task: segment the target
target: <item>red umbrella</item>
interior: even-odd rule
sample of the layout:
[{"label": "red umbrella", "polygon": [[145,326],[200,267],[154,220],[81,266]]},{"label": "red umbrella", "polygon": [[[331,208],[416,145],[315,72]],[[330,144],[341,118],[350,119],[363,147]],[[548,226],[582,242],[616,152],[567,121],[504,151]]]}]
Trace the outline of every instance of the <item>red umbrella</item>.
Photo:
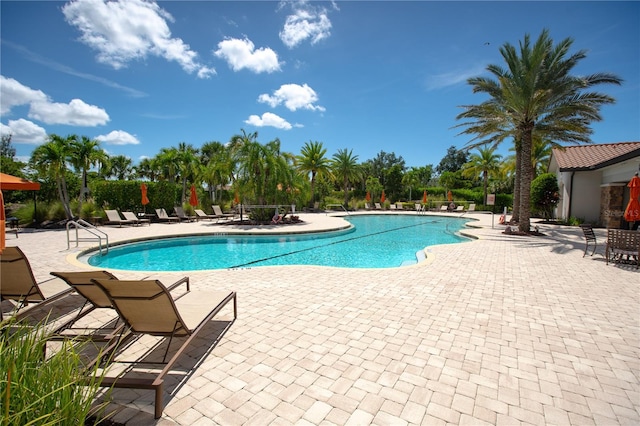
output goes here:
[{"label": "red umbrella", "polygon": [[144,207],[145,206],[150,202],[147,195],[147,188],[146,184],[142,183],[140,189],[141,187],[141,203]]},{"label": "red umbrella", "polygon": [[453,201],[453,195],[451,191],[448,191],[447,196],[447,198],[449,202]]},{"label": "red umbrella", "polygon": [[381,203],[384,203],[386,199],[386,198],[384,190],[382,192],[381,199]]},{"label": "red umbrella", "polygon": [[191,206],[196,207],[198,204],[198,200],[195,185],[191,185],[191,192],[189,202]]},{"label": "red umbrella", "polygon": [[630,199],[624,213],[624,218],[627,222],[631,222],[640,221],[640,204],[639,200],[640,196],[640,178],[637,172],[627,185],[630,189]]},{"label": "red umbrella", "polygon": [[367,202],[370,202],[371,200],[370,192],[368,191],[367,190],[366,196],[365,198]]},{"label": "red umbrella", "polygon": [[423,193],[422,203],[425,204],[427,203],[427,192],[425,189]]}]

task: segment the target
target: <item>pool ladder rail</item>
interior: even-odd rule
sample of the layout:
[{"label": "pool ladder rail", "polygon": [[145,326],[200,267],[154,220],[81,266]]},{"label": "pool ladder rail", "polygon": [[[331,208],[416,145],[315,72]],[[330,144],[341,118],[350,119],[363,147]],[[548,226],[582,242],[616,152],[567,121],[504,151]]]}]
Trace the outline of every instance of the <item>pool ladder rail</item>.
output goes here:
[{"label": "pool ladder rail", "polygon": [[[104,239],[104,245],[105,253],[108,253],[109,242],[108,241],[108,236],[105,232],[100,230],[95,226],[82,219],[77,219],[73,220],[69,220],[66,225],[67,237],[67,249],[70,249],[70,243],[75,242],[77,248],[79,242],[97,241],[99,246],[99,251],[102,256],[103,252],[103,237]],[[84,230],[91,234],[91,237],[79,237],[78,230]],[[75,229],[75,238],[73,240],[70,232],[71,228]]]}]

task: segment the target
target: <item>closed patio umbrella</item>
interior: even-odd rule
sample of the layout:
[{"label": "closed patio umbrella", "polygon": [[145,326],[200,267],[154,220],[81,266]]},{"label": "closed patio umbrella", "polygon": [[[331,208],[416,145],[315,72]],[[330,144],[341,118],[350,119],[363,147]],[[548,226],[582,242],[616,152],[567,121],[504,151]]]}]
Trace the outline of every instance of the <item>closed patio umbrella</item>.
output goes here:
[{"label": "closed patio umbrella", "polygon": [[423,193],[422,203],[425,204],[427,203],[427,192],[425,189]]},{"label": "closed patio umbrella", "polygon": [[196,207],[198,204],[198,200],[195,185],[191,185],[191,192],[189,202],[191,206]]},{"label": "closed patio umbrella", "polygon": [[450,202],[454,201],[453,200],[453,195],[451,191],[448,191],[447,196],[447,200]]},{"label": "closed patio umbrella", "polygon": [[636,172],[634,176],[631,180],[627,185],[630,189],[630,199],[624,213],[624,218],[627,222],[631,222],[640,221],[640,178]]},{"label": "closed patio umbrella", "polygon": [[144,207],[145,205],[145,213],[146,211],[146,205],[150,202],[147,195],[147,188],[146,184],[142,183],[141,186],[141,203]]},{"label": "closed patio umbrella", "polygon": [[381,199],[381,203],[384,203],[386,199],[386,198],[384,190],[382,192]]},{"label": "closed patio umbrella", "polygon": [[370,192],[368,191],[367,190],[366,196],[365,198],[367,202],[370,202],[371,200]]}]

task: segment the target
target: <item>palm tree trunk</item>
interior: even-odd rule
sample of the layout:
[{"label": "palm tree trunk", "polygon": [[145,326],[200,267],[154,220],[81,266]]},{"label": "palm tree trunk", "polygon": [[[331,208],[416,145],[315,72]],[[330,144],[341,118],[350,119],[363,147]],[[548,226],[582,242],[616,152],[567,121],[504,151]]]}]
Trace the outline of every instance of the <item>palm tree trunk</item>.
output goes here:
[{"label": "palm tree trunk", "polygon": [[56,180],[58,188],[60,198],[68,220],[73,219],[73,215],[70,208],[66,186],[66,181],[61,177],[57,177]]},{"label": "palm tree trunk", "polygon": [[516,163],[515,168],[516,172],[515,173],[514,186],[513,203],[512,222],[518,223],[520,214],[520,203],[521,191],[520,186],[522,171],[521,173],[522,156],[520,143],[516,143],[516,156],[515,161]]},{"label": "palm tree trunk", "polygon": [[533,127],[532,123],[526,123],[522,133],[521,156],[521,162],[520,169],[522,172],[520,188],[520,200],[519,225],[519,231],[527,233],[530,231],[530,203],[532,172],[531,161],[532,133]]}]

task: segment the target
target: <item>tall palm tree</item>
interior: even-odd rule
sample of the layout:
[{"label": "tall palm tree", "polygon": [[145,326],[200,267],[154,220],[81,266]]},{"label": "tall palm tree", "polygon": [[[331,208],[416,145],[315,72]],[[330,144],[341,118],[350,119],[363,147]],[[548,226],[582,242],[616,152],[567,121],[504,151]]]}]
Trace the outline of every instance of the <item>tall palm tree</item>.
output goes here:
[{"label": "tall palm tree", "polygon": [[180,142],[177,151],[177,164],[182,183],[182,196],[181,203],[184,204],[187,198],[187,184],[188,180],[193,181],[197,173],[199,164],[198,150],[191,145],[183,142]]},{"label": "tall palm tree", "polygon": [[106,164],[108,165],[108,172],[106,172],[106,177],[114,177],[118,180],[126,180],[130,178],[133,174],[133,170],[132,161],[129,157],[122,155],[118,155],[114,156],[111,156]]},{"label": "tall palm tree", "polygon": [[[539,133],[540,137],[566,143],[590,143],[590,122],[601,120],[600,110],[601,106],[615,102],[608,94],[586,91],[597,84],[621,84],[622,80],[613,74],[599,73],[578,77],[569,74],[586,54],[583,50],[567,56],[573,40],[567,37],[555,46],[546,28],[532,46],[528,33],[517,49],[508,42],[499,49],[507,68],[491,64],[486,68],[497,80],[479,77],[467,80],[473,87],[473,91],[488,94],[491,98],[484,103],[495,110],[494,118],[499,125],[493,125],[486,114],[481,121],[464,125],[476,126],[480,124],[481,138],[505,131],[516,140],[516,154],[522,156],[517,170],[520,176],[519,231],[530,232],[530,190],[532,175],[530,163],[534,134]],[[474,118],[468,110],[457,118]]]},{"label": "tall palm tree", "polygon": [[65,138],[55,134],[50,134],[46,143],[37,147],[32,153],[30,161],[35,170],[54,179],[58,190],[59,196],[68,219],[72,219],[73,215],[71,211],[69,198],[65,176],[67,172],[67,164],[71,151],[71,142],[76,139],[76,135],[70,135]]},{"label": "tall palm tree", "polygon": [[160,172],[160,178],[171,183],[175,182],[179,166],[178,163],[178,150],[174,147],[169,148],[162,148],[159,153],[155,156],[153,160],[157,168]]},{"label": "tall palm tree", "polygon": [[461,171],[463,176],[474,178],[481,177],[483,182],[483,201],[486,205],[488,190],[488,184],[490,175],[495,173],[497,174],[500,169],[500,160],[502,156],[495,153],[496,148],[486,146],[478,149],[478,153],[471,154],[468,162],[464,164]]},{"label": "tall palm tree", "polygon": [[87,177],[88,170],[93,166],[106,162],[108,158],[107,154],[101,149],[99,141],[91,139],[85,136],[78,138],[77,137],[70,141],[70,162],[75,168],[81,172],[82,186],[79,198],[79,211],[82,212],[82,202],[86,200],[86,197],[89,192]]},{"label": "tall palm tree", "polygon": [[204,166],[201,172],[202,180],[207,183],[210,198],[213,203],[217,199],[215,188],[229,183],[233,172],[233,163],[231,160],[230,149],[228,149],[221,143],[216,141],[204,143],[200,150],[200,161]]},{"label": "tall palm tree", "polygon": [[353,155],[352,150],[343,149],[339,149],[336,154],[333,155],[331,165],[332,173],[341,184],[344,192],[344,203],[345,209],[348,204],[348,193],[349,183],[358,180],[361,172],[357,162],[358,160],[358,155]]},{"label": "tall palm tree", "polygon": [[311,194],[310,207],[315,200],[315,183],[317,175],[330,175],[330,160],[325,156],[326,150],[323,146],[322,142],[316,142],[309,141],[302,147],[300,155],[297,158],[297,169],[304,174],[311,174],[311,178],[310,182],[311,188]]}]

